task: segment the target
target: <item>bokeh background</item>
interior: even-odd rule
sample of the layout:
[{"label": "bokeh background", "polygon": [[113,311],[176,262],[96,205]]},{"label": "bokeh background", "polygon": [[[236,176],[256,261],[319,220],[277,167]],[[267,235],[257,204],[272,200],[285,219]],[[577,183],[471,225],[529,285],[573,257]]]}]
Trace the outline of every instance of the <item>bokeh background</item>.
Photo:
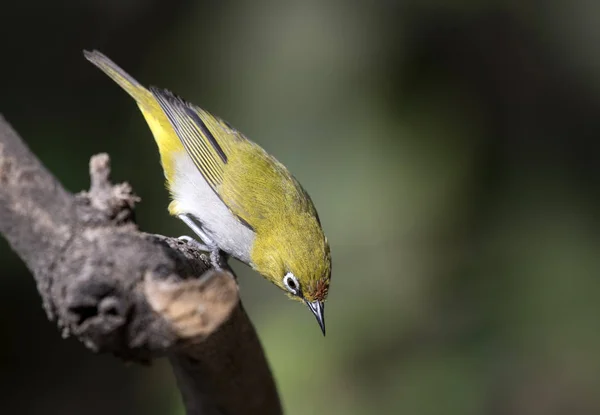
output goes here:
[{"label": "bokeh background", "polygon": [[[0,13],[0,109],[48,168],[73,192],[88,188],[88,157],[99,152],[111,153],[114,181],[129,181],[142,199],[136,214],[144,231],[176,235],[190,232],[166,212],[168,201],[155,145],[140,113],[127,95],[81,56],[84,48],[99,48],[143,83],[166,87],[229,121],[287,165],[313,196],[332,247],[334,278],[326,309],[328,333],[324,340],[311,314],[239,263],[242,298],[260,334],[288,414],[461,414],[600,414],[600,154],[600,3],[580,0],[403,1],[277,0],[233,1],[132,0],[5,1]],[[55,326],[45,319],[32,277],[4,241],[0,239],[0,413],[41,414],[182,414],[182,406],[168,364],[156,361],[150,368],[126,366],[111,356],[95,356],[74,340],[62,340]]]}]

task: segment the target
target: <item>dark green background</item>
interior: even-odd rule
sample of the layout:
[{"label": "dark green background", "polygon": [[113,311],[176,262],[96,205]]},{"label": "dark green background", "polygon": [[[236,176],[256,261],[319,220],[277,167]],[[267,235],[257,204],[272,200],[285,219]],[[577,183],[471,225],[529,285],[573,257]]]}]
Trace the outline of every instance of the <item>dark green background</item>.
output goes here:
[{"label": "dark green background", "polygon": [[[0,7],[0,109],[44,163],[73,192],[88,187],[88,157],[102,151],[112,156],[114,180],[128,180],[142,199],[136,212],[142,230],[176,236],[189,231],[166,213],[168,200],[154,142],[133,101],[80,54],[83,48],[99,48],[143,83],[166,87],[224,118],[285,163],[311,193],[332,246],[333,280],[326,310],[328,333],[324,340],[311,314],[244,266],[238,264],[244,302],[261,336],[289,414],[408,414],[413,415],[600,414],[600,245],[599,241],[600,127],[600,4],[581,0],[527,1],[254,1],[108,0],[6,1]],[[62,340],[54,325],[46,320],[31,276],[4,241],[0,241],[0,413],[41,414],[182,414],[182,409],[168,365],[160,361],[150,368],[128,367],[109,356],[95,356],[74,340]]]}]

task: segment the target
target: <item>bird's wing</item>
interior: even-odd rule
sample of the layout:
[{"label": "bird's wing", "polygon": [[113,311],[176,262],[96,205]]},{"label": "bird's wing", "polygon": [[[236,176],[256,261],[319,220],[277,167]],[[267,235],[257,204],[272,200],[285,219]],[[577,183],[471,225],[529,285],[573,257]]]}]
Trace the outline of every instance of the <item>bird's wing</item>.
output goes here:
[{"label": "bird's wing", "polygon": [[238,133],[221,120],[182,99],[169,91],[152,87],[150,89],[166,115],[188,154],[211,188],[218,194],[218,187],[223,181],[223,172],[228,160],[229,141]]},{"label": "bird's wing", "polygon": [[[284,166],[225,122],[168,91],[152,87],[149,88],[165,113],[188,154],[207,182],[234,215],[250,228],[255,230],[262,225],[269,226],[269,219],[279,215],[284,217],[291,212],[307,213],[316,216],[316,212],[310,198]],[[248,211],[248,206],[252,206],[252,212]],[[252,170],[248,170],[248,166],[253,166]],[[238,151],[243,147],[245,151]],[[234,164],[236,168],[229,168]],[[261,173],[258,177],[256,171]]]}]

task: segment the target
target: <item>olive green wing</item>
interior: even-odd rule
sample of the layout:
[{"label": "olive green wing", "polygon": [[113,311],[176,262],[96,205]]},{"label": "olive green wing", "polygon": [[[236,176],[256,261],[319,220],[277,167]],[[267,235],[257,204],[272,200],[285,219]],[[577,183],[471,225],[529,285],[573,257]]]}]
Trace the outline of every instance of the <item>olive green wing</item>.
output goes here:
[{"label": "olive green wing", "polygon": [[278,217],[282,220],[306,213],[316,216],[316,212],[310,198],[285,167],[256,144],[247,139],[224,121],[199,108],[166,90],[151,87],[149,88],[165,113],[186,151],[207,182],[235,216],[250,229],[269,225],[273,217]]},{"label": "olive green wing", "polygon": [[240,140],[239,133],[233,129],[226,123],[170,92],[166,90],[151,87],[150,90],[166,115],[188,154],[205,179],[214,191],[219,194],[218,189],[223,181],[224,172],[229,156],[231,140]]},{"label": "olive green wing", "polygon": [[309,196],[292,174],[279,162],[256,144],[247,139],[238,144],[235,151],[232,151],[230,165],[235,167],[226,170],[226,174],[220,190],[220,196],[234,214],[250,224],[256,231],[273,226],[274,222],[286,223],[300,216],[313,216],[318,220],[317,213]]}]

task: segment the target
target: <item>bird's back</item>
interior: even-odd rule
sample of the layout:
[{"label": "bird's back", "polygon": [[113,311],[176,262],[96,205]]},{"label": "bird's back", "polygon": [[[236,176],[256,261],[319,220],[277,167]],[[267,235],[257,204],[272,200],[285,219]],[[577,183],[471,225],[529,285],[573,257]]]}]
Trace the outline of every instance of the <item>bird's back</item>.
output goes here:
[{"label": "bird's back", "polygon": [[258,233],[272,226],[274,220],[285,220],[288,216],[307,215],[316,217],[317,213],[310,198],[299,183],[285,167],[258,145],[247,138],[223,120],[167,91],[150,88],[172,124],[188,155],[205,180],[233,214]]}]

